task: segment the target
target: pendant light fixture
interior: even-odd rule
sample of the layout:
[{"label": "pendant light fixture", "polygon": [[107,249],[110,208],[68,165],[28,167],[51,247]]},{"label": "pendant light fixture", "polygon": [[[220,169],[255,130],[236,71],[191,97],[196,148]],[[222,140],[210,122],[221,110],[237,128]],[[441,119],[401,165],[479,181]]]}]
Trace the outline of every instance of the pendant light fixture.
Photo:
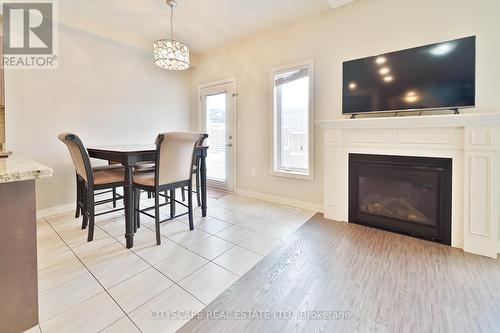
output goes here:
[{"label": "pendant light fixture", "polygon": [[180,41],[174,40],[173,31],[173,12],[178,3],[174,0],[167,0],[167,4],[171,9],[170,21],[171,31],[170,39],[162,39],[155,41],[153,46],[154,52],[155,64],[160,67],[169,70],[185,70],[190,67],[189,58],[189,47]]}]

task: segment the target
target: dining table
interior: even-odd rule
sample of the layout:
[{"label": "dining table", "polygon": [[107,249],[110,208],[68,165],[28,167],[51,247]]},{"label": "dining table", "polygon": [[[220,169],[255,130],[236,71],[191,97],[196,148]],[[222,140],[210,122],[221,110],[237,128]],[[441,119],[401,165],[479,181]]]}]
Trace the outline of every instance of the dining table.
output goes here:
[{"label": "dining table", "polygon": [[[123,165],[125,170],[124,187],[123,185],[124,197],[125,227],[126,248],[132,248],[134,243],[135,225],[135,203],[133,193],[133,178],[134,166],[139,162],[156,161],[156,145],[110,145],[108,146],[91,146],[87,147],[89,157],[115,163],[119,163]],[[200,158],[200,173],[201,203],[202,215],[204,218],[207,214],[207,192],[206,161],[208,146],[196,146],[194,151],[195,157]]]}]

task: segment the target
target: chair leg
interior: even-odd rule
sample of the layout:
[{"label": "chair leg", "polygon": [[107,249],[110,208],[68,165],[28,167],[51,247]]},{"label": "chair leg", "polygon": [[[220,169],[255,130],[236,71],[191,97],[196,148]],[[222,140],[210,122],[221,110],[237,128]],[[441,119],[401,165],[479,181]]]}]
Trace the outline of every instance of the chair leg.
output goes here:
[{"label": "chair leg", "polygon": [[112,189],[113,203],[113,208],[116,208],[117,204],[116,205],[117,195],[116,187]]},{"label": "chair leg", "polygon": [[134,189],[135,207],[135,227],[136,231],[139,227],[140,229],[140,211],[139,213],[140,205],[140,196],[141,190],[139,189]]},{"label": "chair leg", "polygon": [[200,174],[198,170],[196,173],[196,187],[197,201],[198,207],[201,207],[201,185]]},{"label": "chair leg", "polygon": [[174,218],[176,212],[175,211],[175,188],[174,190],[170,190],[170,217],[173,218]]},{"label": "chair leg", "polygon": [[193,216],[192,197],[192,182],[190,179],[188,187],[188,208],[189,226],[190,230],[194,230]]},{"label": "chair leg", "polygon": [[181,189],[182,199],[183,203],[186,199],[185,194],[185,188],[183,187]]},{"label": "chair leg", "polygon": [[88,222],[88,217],[89,215],[88,210],[88,198],[87,191],[88,193],[86,186],[85,186],[82,181],[81,186],[81,212],[83,216],[82,223],[82,230],[87,228]]},{"label": "chair leg", "polygon": [[158,192],[156,192],[155,195],[155,225],[156,237],[156,241],[157,245],[160,245],[161,243],[160,228],[160,218],[159,201],[160,197]]},{"label": "chair leg", "polygon": [[134,210],[133,214],[134,218],[134,233],[138,232],[137,231],[137,198],[136,194],[137,190],[136,188],[133,188],[132,192],[134,205]]},{"label": "chair leg", "polygon": [[80,217],[80,210],[81,192],[81,183],[79,179],[78,175],[76,175],[76,193],[77,191],[76,202],[75,219]]},{"label": "chair leg", "polygon": [[87,240],[89,242],[93,240],[94,233],[95,217],[94,193],[93,187],[92,189],[91,189],[87,189],[87,205],[89,224],[88,236]]}]

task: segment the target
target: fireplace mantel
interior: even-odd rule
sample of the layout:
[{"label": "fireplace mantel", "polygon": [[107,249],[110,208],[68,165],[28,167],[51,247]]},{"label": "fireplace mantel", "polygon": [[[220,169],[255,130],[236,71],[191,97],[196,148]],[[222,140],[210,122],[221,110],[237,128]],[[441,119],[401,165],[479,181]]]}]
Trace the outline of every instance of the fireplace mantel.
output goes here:
[{"label": "fireplace mantel", "polygon": [[500,209],[497,208],[500,201],[500,113],[471,113],[456,115],[439,115],[344,119],[316,121],[316,124],[324,129],[324,209],[325,217],[333,220],[349,222],[348,207],[348,174],[349,154],[370,154],[451,158],[453,163],[452,178],[452,245],[465,251],[495,258],[500,250]]},{"label": "fireplace mantel", "polygon": [[468,113],[466,114],[456,114],[412,116],[402,116],[392,117],[388,116],[378,117],[347,119],[346,118],[326,120],[315,120],[316,124],[324,128],[432,128],[455,127],[472,127],[495,126],[500,126],[500,113]]}]

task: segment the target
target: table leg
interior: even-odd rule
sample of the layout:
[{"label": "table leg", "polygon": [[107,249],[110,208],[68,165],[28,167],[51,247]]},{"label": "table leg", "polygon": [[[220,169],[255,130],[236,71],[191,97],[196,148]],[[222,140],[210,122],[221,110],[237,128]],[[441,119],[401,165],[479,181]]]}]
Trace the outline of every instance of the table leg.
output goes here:
[{"label": "table leg", "polygon": [[126,241],[126,248],[133,248],[134,228],[134,212],[135,208],[134,201],[133,189],[132,170],[132,166],[125,166],[124,196],[125,216],[126,231],[125,235]]},{"label": "table leg", "polygon": [[201,168],[200,172],[201,178],[201,190],[202,212],[202,216],[205,217],[207,216],[207,187],[206,166],[206,156],[202,155],[201,158]]}]

